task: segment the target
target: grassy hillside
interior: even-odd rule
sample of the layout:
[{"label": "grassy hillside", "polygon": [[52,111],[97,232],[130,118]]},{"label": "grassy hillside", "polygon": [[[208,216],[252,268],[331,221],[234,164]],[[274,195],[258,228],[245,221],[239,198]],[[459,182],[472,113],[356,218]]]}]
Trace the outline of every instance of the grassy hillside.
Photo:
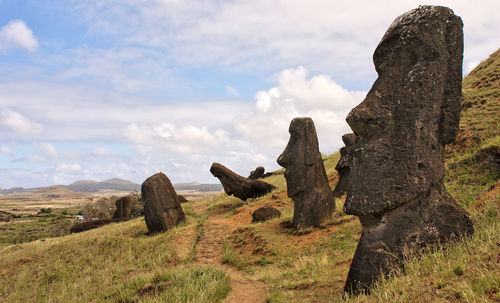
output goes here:
[{"label": "grassy hillside", "polygon": [[[220,302],[227,296],[227,302],[241,302],[241,297],[250,302],[407,302],[500,302],[500,265],[499,261],[500,233],[500,187],[498,169],[500,95],[499,90],[500,60],[498,51],[464,78],[464,93],[462,119],[457,143],[447,148],[446,187],[458,201],[470,213],[475,225],[476,232],[473,237],[405,260],[404,273],[394,273],[390,279],[380,281],[371,294],[351,298],[343,297],[342,290],[361,230],[357,217],[342,214],[343,199],[336,199],[337,210],[324,226],[298,234],[291,227],[294,203],[286,196],[286,184],[282,173],[264,179],[278,188],[264,197],[243,201],[223,194],[202,202],[182,204],[187,216],[187,222],[165,233],[153,236],[147,235],[143,218],[110,225],[84,233],[0,248],[0,297],[7,302],[69,302]],[[261,223],[251,223],[251,213],[260,206],[274,206],[282,212],[282,217]],[[332,188],[338,180],[334,167],[339,157],[338,153],[325,157],[325,166]]]}]

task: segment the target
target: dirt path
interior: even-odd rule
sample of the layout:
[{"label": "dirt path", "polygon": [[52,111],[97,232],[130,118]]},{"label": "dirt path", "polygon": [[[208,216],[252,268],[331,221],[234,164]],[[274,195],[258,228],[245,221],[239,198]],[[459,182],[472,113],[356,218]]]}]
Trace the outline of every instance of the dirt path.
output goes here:
[{"label": "dirt path", "polygon": [[214,265],[222,269],[227,272],[231,280],[230,284],[232,289],[224,301],[226,303],[260,303],[265,302],[266,296],[266,284],[252,279],[243,272],[229,266],[222,264],[223,245],[226,238],[235,228],[225,219],[221,217],[210,215],[212,216],[203,223],[203,231],[199,240],[196,246],[196,250],[195,257],[197,262],[203,264]]}]

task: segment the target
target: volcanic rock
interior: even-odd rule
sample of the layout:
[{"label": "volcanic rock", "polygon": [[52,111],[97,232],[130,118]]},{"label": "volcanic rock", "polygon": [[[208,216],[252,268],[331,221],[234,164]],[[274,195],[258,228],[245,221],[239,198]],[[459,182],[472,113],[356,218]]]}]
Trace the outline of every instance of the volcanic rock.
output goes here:
[{"label": "volcanic rock", "polygon": [[142,200],[144,201],[144,206],[145,222],[150,233],[163,232],[177,225],[181,222],[185,221],[185,215],[181,206],[181,203],[168,177],[162,173],[157,173],[143,182],[141,189]]},{"label": "volcanic rock", "polygon": [[463,42],[462,21],[448,8],[435,6],[422,6],[398,17],[388,29],[375,51],[373,58],[378,77],[364,101],[352,110],[346,119],[354,133],[343,136],[345,146],[341,150],[341,158],[336,168],[340,179],[334,191],[336,195],[347,193],[343,212],[358,216],[363,227],[362,235],[357,247],[346,282],[345,291],[355,293],[369,289],[374,281],[385,275],[394,267],[401,267],[406,251],[418,250],[424,247],[474,233],[472,223],[466,213],[446,191],[443,184],[444,168],[444,145],[454,141],[459,126],[462,73]]},{"label": "volcanic rock", "polygon": [[260,166],[258,166],[255,170],[251,172],[248,178],[248,179],[255,180],[263,177],[265,172],[265,171],[264,167]]},{"label": "volcanic rock", "polygon": [[278,164],[286,168],[285,177],[287,184],[287,193],[294,203],[294,208],[293,227],[298,230],[301,230],[308,227],[318,227],[329,218],[335,209],[334,197],[330,188],[322,159],[319,149],[317,136],[314,124],[311,118],[296,118],[291,121],[289,129],[290,137],[288,144],[283,152],[277,160]]},{"label": "volcanic rock", "polygon": [[97,228],[107,224],[121,222],[129,220],[126,218],[114,218],[108,219],[110,218],[107,219],[93,220],[80,223],[73,225],[70,229],[70,233],[77,233]]},{"label": "volcanic rock", "polygon": [[252,180],[241,176],[235,173],[226,167],[218,163],[214,162],[211,167],[210,171],[213,175],[219,179],[223,187],[225,192],[229,195],[233,195],[245,201],[249,198],[254,198],[265,195],[267,193],[272,191],[275,187],[272,185],[262,181],[258,180]]},{"label": "volcanic rock", "polygon": [[130,219],[131,217],[131,207],[133,202],[131,198],[128,196],[124,196],[119,198],[116,200],[116,209],[114,213],[113,218],[123,218]]},{"label": "volcanic rock", "polygon": [[270,220],[270,219],[279,217],[281,216],[281,212],[277,209],[273,207],[260,207],[252,213],[252,222],[258,222]]}]

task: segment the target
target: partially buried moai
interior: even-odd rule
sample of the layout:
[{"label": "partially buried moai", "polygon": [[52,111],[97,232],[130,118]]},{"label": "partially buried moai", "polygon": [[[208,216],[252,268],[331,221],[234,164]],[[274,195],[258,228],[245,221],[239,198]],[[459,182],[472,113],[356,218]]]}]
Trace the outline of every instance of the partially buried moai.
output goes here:
[{"label": "partially buried moai", "polygon": [[459,125],[462,72],[463,36],[461,19],[448,8],[436,6],[422,6],[398,17],[389,28],[376,49],[373,57],[378,78],[364,101],[351,111],[347,117],[347,121],[354,133],[342,136],[346,147],[341,149],[341,158],[337,166],[340,179],[334,193],[348,193],[343,211],[359,217],[363,230],[346,280],[345,291],[355,293],[368,290],[375,281],[395,267],[401,267],[406,251],[414,251],[430,245],[473,233],[472,222],[466,213],[446,191],[443,184],[444,168],[444,145],[454,141]]},{"label": "partially buried moai", "polygon": [[279,165],[286,168],[285,177],[287,184],[287,190],[288,196],[294,201],[294,208],[293,225],[295,229],[300,230],[309,227],[318,227],[330,217],[335,209],[334,197],[330,188],[319,149],[317,136],[314,124],[311,118],[296,118],[291,121],[289,129],[290,137],[288,144],[283,152],[279,157],[277,161]]},{"label": "partially buried moai", "polygon": [[141,187],[141,196],[144,203],[145,222],[150,233],[156,233],[165,231],[177,225],[185,220],[185,216],[180,201],[176,192],[168,177],[164,174],[160,172],[150,177],[144,181]]}]

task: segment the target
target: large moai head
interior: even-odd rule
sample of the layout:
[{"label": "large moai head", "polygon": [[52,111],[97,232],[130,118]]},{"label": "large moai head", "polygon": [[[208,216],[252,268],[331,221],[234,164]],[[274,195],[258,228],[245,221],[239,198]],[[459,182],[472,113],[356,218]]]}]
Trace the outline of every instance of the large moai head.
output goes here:
[{"label": "large moai head", "polygon": [[444,168],[444,145],[453,142],[458,130],[460,110],[463,40],[461,19],[448,8],[436,6],[421,6],[397,18],[388,29],[374,53],[374,63],[379,76],[363,102],[349,113],[347,121],[354,133],[342,136],[345,146],[341,150],[341,158],[336,168],[339,173],[339,181],[334,191],[336,195],[347,191],[344,211],[359,217],[363,230],[347,277],[345,291],[356,292],[370,289],[374,281],[386,274],[393,268],[401,266],[406,252],[447,241],[458,236],[473,233],[473,226],[467,214],[446,191],[443,184]]},{"label": "large moai head", "polygon": [[421,6],[397,18],[389,28],[376,49],[373,57],[378,78],[362,103],[352,110],[347,117],[347,121],[354,133],[343,136],[345,147],[341,149],[341,159],[337,167],[341,178],[335,192],[348,192],[344,208],[347,213],[357,215],[375,214],[394,208],[411,200],[437,183],[442,182],[444,171],[443,157],[445,144],[453,142],[458,130],[460,111],[463,42],[462,21],[449,8],[434,6]]},{"label": "large moai head", "polygon": [[285,149],[277,160],[278,164],[286,169],[285,176],[287,183],[287,191],[289,197],[293,197],[309,188],[311,190],[316,179],[312,178],[319,162],[322,166],[322,160],[319,148],[317,136],[314,124],[311,118],[294,118],[291,122],[289,127],[290,139]]}]

